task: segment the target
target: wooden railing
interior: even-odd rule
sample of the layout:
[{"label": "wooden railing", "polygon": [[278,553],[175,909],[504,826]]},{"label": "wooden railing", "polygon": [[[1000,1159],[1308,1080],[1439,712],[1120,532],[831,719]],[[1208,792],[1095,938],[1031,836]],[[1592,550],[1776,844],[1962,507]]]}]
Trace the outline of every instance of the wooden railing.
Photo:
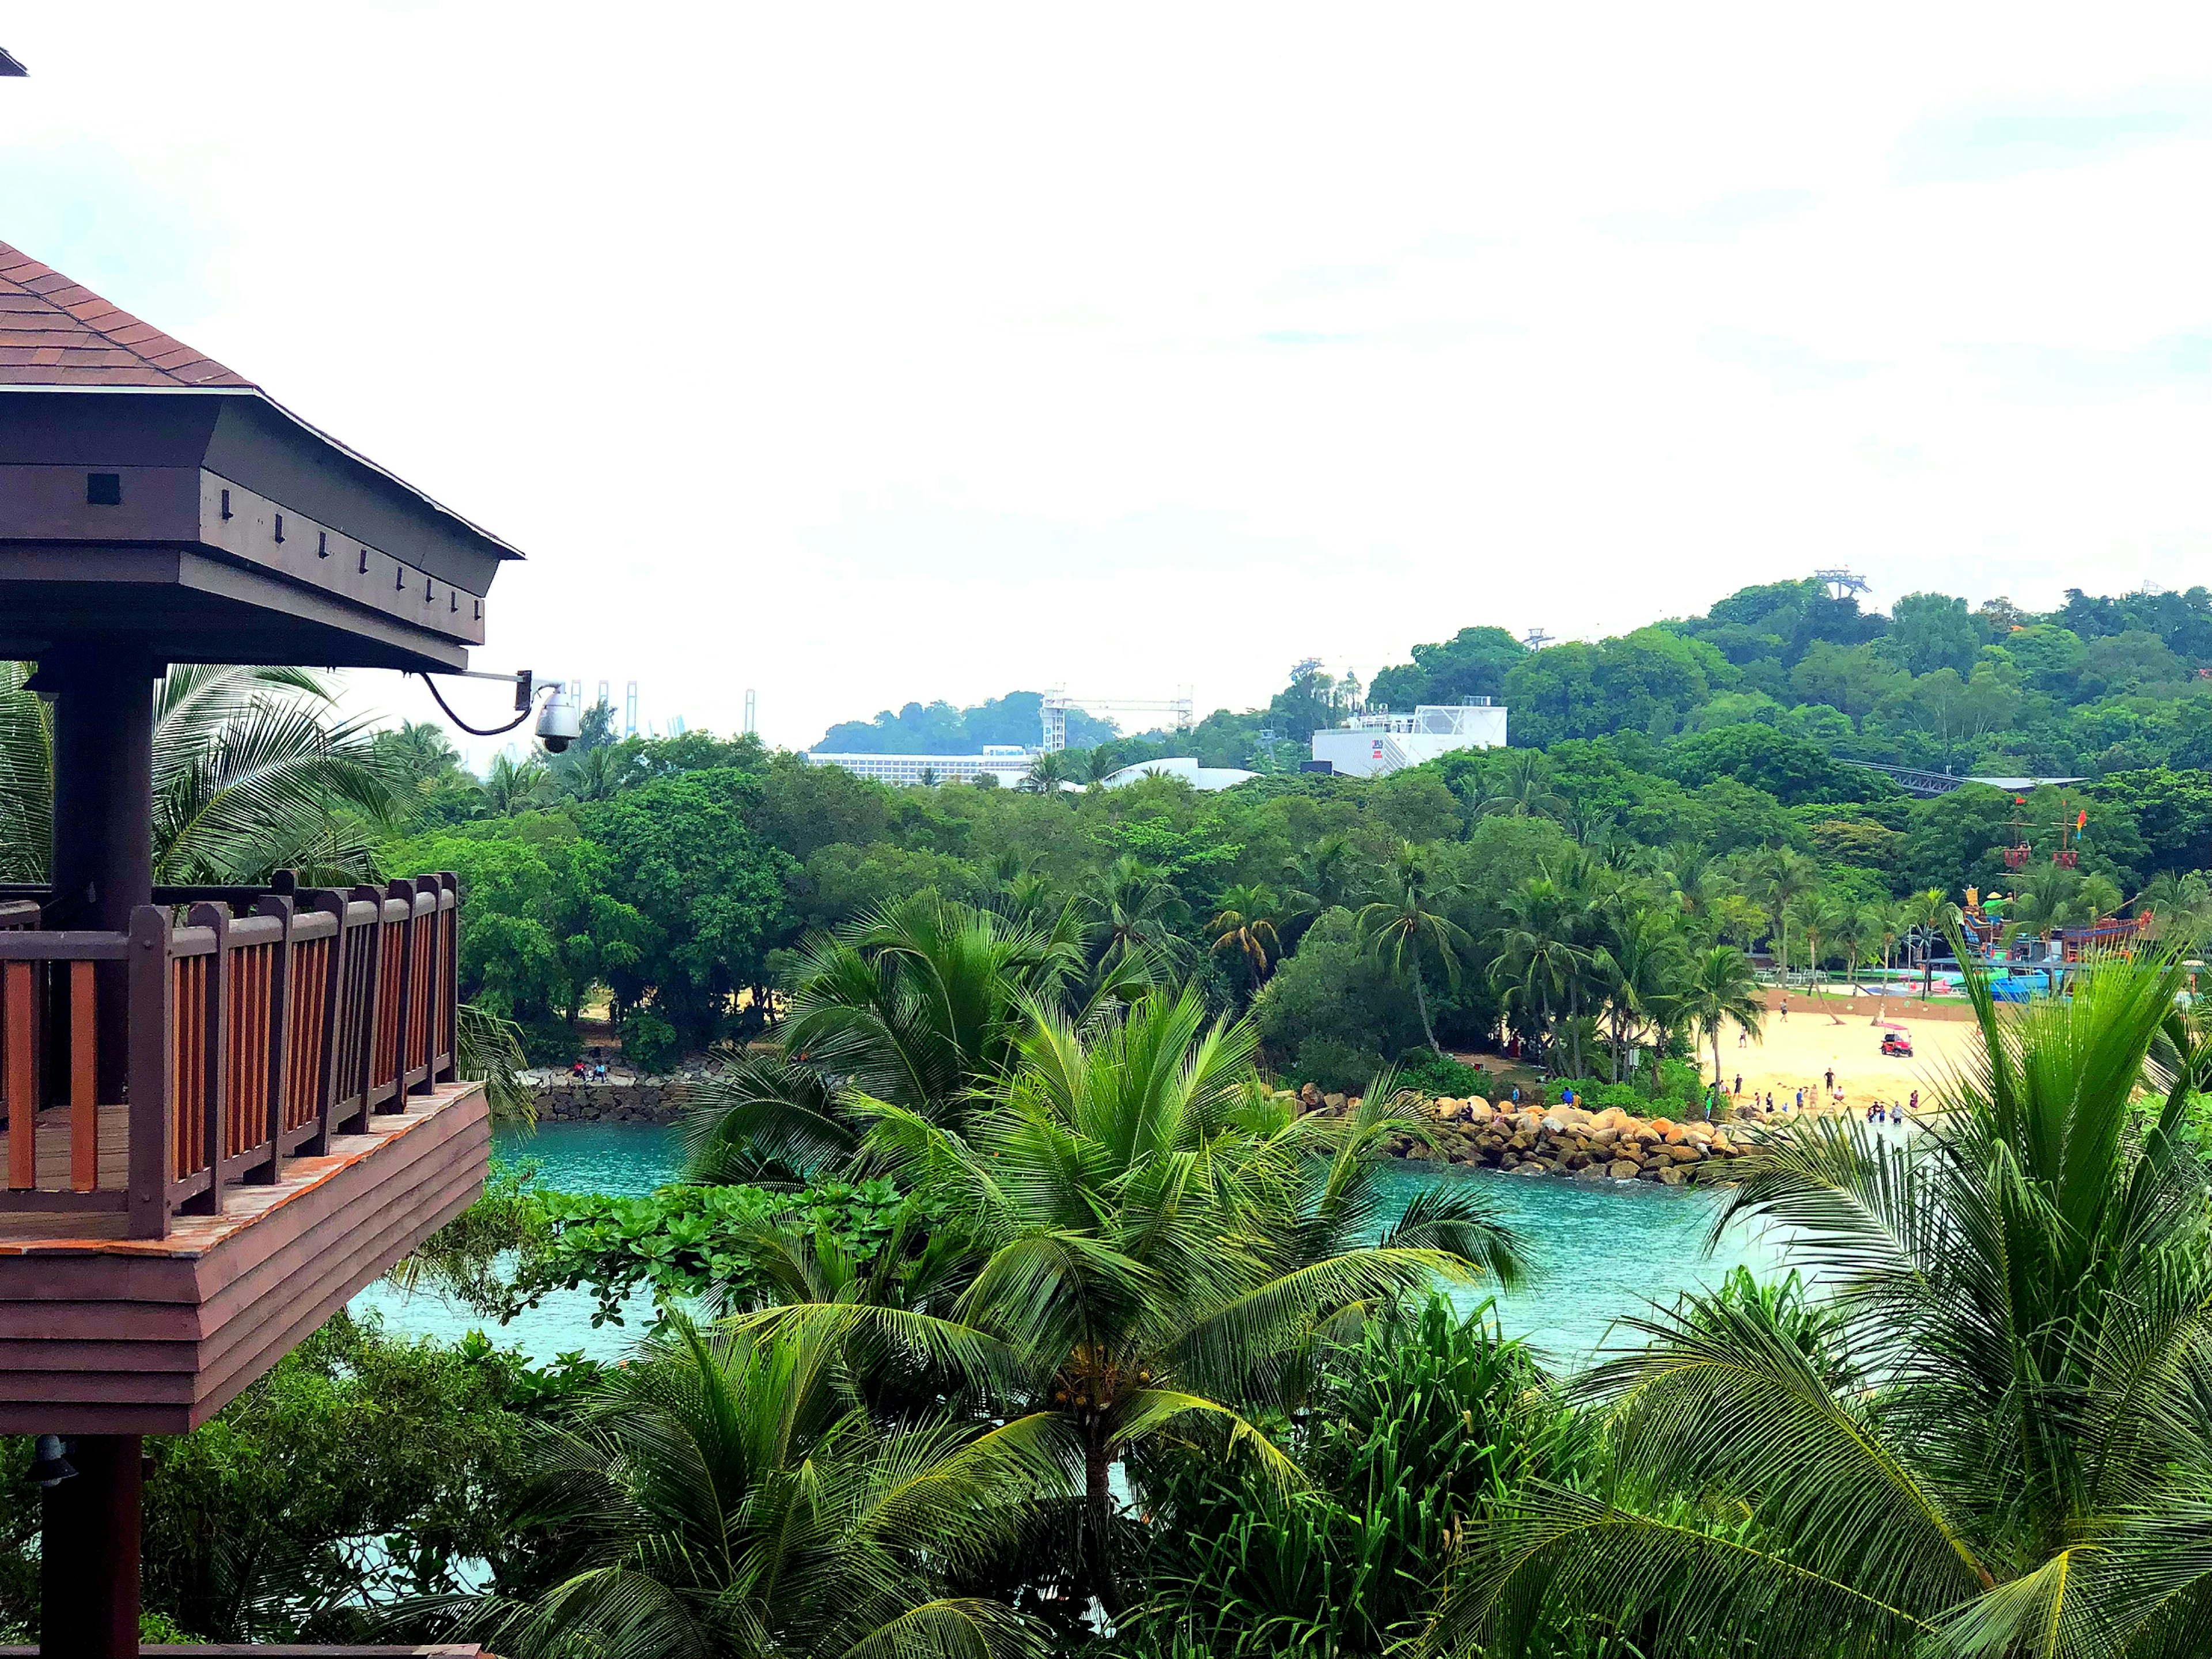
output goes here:
[{"label": "wooden railing", "polygon": [[[277,1181],[287,1158],[327,1154],[333,1136],[368,1129],[372,1115],[404,1110],[407,1097],[454,1077],[459,915],[456,881],[448,873],[343,891],[300,889],[283,878],[268,888],[164,888],[135,912],[128,934],[42,930],[38,903],[0,900],[0,1109],[5,1115],[7,1182],[0,1211],[125,1211],[131,1237],[165,1237],[175,1212],[221,1212],[227,1187]],[[102,1018],[128,1044],[100,1075]]]}]

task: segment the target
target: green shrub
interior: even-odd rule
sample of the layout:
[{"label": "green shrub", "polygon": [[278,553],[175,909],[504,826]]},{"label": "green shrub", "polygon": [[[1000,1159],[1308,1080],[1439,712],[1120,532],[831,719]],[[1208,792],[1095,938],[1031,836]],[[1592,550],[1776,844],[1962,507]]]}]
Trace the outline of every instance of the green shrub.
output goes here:
[{"label": "green shrub", "polygon": [[1486,1087],[1495,1086],[1497,1080],[1487,1073],[1449,1057],[1430,1053],[1399,1067],[1401,1084],[1429,1097],[1465,1097],[1484,1094]]},{"label": "green shrub", "polygon": [[1325,1093],[1356,1094],[1364,1089],[1385,1064],[1379,1052],[1328,1038],[1310,1038],[1300,1045],[1291,1074],[1297,1084],[1310,1083]]},{"label": "green shrub", "polygon": [[635,1011],[623,1024],[623,1051],[625,1060],[636,1070],[647,1073],[665,1073],[673,1069],[680,1059],[681,1047],[677,1030],[669,1021],[650,1008]]}]

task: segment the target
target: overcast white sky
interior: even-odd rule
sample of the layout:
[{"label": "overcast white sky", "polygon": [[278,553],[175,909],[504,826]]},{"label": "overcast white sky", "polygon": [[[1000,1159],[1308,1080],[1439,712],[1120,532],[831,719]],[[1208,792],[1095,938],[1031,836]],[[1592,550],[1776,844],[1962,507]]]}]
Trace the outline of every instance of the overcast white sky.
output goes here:
[{"label": "overcast white sky", "polygon": [[[9,11],[0,40],[33,73],[0,86],[0,235],[263,383],[284,403],[529,552],[499,580],[486,665],[641,683],[645,716],[734,730],[750,685],[768,738],[797,746],[886,705],[1041,687],[1250,706],[1308,653],[1364,674],[1470,622],[1593,636],[1838,561],[1869,574],[1877,603],[1923,587],[2049,605],[2063,589],[2212,581],[2212,7],[2160,6],[1012,6],[80,3]],[[418,686],[362,675],[360,693],[394,714],[427,708]]]}]

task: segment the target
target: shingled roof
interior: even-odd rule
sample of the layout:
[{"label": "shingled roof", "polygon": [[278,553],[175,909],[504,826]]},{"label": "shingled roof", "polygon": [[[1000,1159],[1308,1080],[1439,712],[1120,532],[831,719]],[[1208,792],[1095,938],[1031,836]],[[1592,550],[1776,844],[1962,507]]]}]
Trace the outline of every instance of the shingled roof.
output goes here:
[{"label": "shingled roof", "polygon": [[0,385],[257,388],[253,383],[5,243],[0,243]]}]

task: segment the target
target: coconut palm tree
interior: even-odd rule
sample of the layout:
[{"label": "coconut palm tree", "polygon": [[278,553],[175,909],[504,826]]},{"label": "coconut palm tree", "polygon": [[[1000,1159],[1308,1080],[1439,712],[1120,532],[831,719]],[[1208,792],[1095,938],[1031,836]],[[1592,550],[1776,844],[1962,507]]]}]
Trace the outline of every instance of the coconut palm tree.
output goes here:
[{"label": "coconut palm tree", "polygon": [[1746,955],[1732,945],[1716,945],[1695,959],[1680,992],[1677,1008],[1711,1044],[1715,1066],[1713,1087],[1717,1096],[1723,1079],[1720,1040],[1723,1027],[1731,1020],[1754,1036],[1761,1032],[1765,1011],[1765,994]]},{"label": "coconut palm tree", "polygon": [[1115,751],[1105,744],[1098,744],[1083,751],[1080,764],[1080,777],[1087,790],[1094,793],[1103,788],[1106,780],[1121,769],[1121,763]]},{"label": "coconut palm tree", "polygon": [[2201,939],[2212,919],[2212,887],[2201,872],[2165,871],[2154,877],[2136,897],[2135,907],[2138,915],[2149,916],[2152,933],[2161,940],[2191,939]]},{"label": "coconut palm tree", "polygon": [[1288,885],[1285,925],[1288,945],[1292,951],[1310,925],[1328,909],[1351,904],[1361,888],[1360,854],[1350,836],[1341,832],[1331,832],[1322,835],[1300,854],[1285,862],[1283,875]]},{"label": "coconut palm tree", "polygon": [[526,1519],[544,1540],[550,1586],[534,1596],[471,1598],[413,1610],[413,1621],[473,1638],[518,1659],[658,1659],[665,1655],[939,1656],[951,1659],[1009,1659],[1042,1650],[1037,1633],[1002,1602],[948,1594],[951,1577],[1006,1550],[1031,1504],[1065,1487],[1066,1474],[1018,1429],[983,1432],[941,1417],[888,1426],[872,1417],[853,1387],[851,1361],[833,1335],[803,1328],[767,1337],[738,1328],[709,1340],[678,1316],[669,1334],[621,1367],[608,1369],[572,1426],[547,1436],[537,1451],[537,1486]]},{"label": "coconut palm tree", "polygon": [[1067,930],[1040,933],[927,891],[881,908],[803,947],[783,1033],[783,1058],[774,1062],[730,1055],[693,1090],[679,1130],[696,1178],[729,1181],[765,1164],[805,1173],[850,1156],[859,1139],[844,1103],[856,1094],[896,1104],[933,1121],[954,1121],[967,1110],[974,1090],[1012,1065],[1030,998],[1054,1006],[1079,981],[1084,961],[1080,940]]},{"label": "coconut palm tree", "polygon": [[1029,770],[1019,787],[1034,793],[1057,795],[1061,793],[1063,786],[1073,779],[1074,769],[1066,753],[1060,750],[1045,750],[1032,756]]},{"label": "coconut palm tree", "polygon": [[559,769],[556,775],[560,787],[574,799],[585,802],[599,802],[612,799],[626,785],[625,765],[616,746],[602,744],[574,757],[570,763]]},{"label": "coconut palm tree", "polygon": [[[335,692],[317,676],[293,668],[179,665],[154,688],[154,877],[167,884],[253,882],[278,868],[293,868],[311,881],[343,883],[373,875],[374,835],[391,823],[397,803],[385,769],[371,754],[365,725],[336,717]],[[42,882],[50,870],[52,777],[52,720],[39,696],[27,689],[27,665],[11,662],[0,671],[0,879]]]},{"label": "coconut palm tree", "polygon": [[1970,1061],[1946,1082],[1925,1132],[1899,1142],[1847,1120],[1797,1121],[1775,1134],[1715,1224],[1769,1223],[1826,1287],[1833,1329],[1808,1350],[1754,1299],[1691,1297],[1679,1309],[1624,1320],[1636,1338],[1588,1379],[1588,1392],[1609,1404],[1618,1474],[1579,1493],[1540,1488],[1487,1538],[1433,1643],[1440,1648],[1480,1631],[1508,1650],[1533,1613],[1633,1626],[1641,1650],[2150,1659],[2212,1650],[2212,1221],[2186,1125],[2212,1054],[2176,1008],[2187,969],[2163,948],[2140,960],[2093,963],[2071,998],[1998,1008],[1980,971],[1966,965],[1980,1042]]},{"label": "coconut palm tree", "polygon": [[1602,1012],[1609,1028],[1614,1079],[1620,1080],[1632,1042],[1666,1030],[1677,1018],[1676,989],[1688,964],[1679,921],[1671,913],[1624,901],[1607,907],[1601,940],[1590,949],[1589,965],[1602,999]]},{"label": "coconut palm tree", "polygon": [[1752,872],[1752,890],[1763,904],[1774,929],[1783,984],[1786,990],[1789,984],[1788,931],[1790,911],[1801,897],[1815,890],[1820,883],[1818,863],[1792,848],[1785,847],[1774,849],[1758,861]]},{"label": "coconut palm tree", "polygon": [[1188,988],[1142,1000],[1121,1017],[1086,1024],[1040,1011],[1021,1042],[1022,1063],[994,1085],[963,1133],[902,1108],[876,1106],[869,1146],[963,1224],[981,1261],[943,1311],[839,1302],[796,1304],[750,1316],[750,1329],[833,1329],[955,1363],[1000,1401],[1009,1438],[1056,1449],[1083,1474],[1076,1522],[1078,1605],[1095,1594],[1112,1615],[1124,1605],[1112,1564],[1116,1470],[1144,1443],[1211,1422],[1266,1470],[1288,1480],[1285,1455],[1253,1424],[1249,1408],[1293,1406],[1304,1356],[1323,1333],[1342,1333],[1370,1307],[1432,1282],[1485,1269],[1510,1280],[1522,1262],[1516,1242],[1469,1186],[1433,1190],[1395,1222],[1375,1176],[1386,1139],[1412,1127],[1386,1079],[1349,1118],[1299,1115],[1254,1085],[1256,1036],[1246,1023],[1208,1022],[1202,999]]},{"label": "coconut palm tree", "polygon": [[1540,750],[1517,749],[1509,750],[1500,769],[1498,783],[1500,801],[1492,810],[1513,817],[1547,816],[1559,811],[1563,804],[1559,797],[1551,792],[1549,763]]},{"label": "coconut palm tree", "polygon": [[1846,926],[1847,908],[1835,896],[1814,889],[1800,893],[1790,903],[1786,915],[1807,942],[1808,993],[1819,999],[1824,940],[1832,940],[1838,930]]},{"label": "coconut palm tree", "polygon": [[50,868],[53,783],[52,716],[46,702],[25,688],[33,665],[0,659],[0,881],[30,884],[45,881]]},{"label": "coconut palm tree", "polygon": [[1504,900],[1507,921],[1491,935],[1496,954],[1490,971],[1492,985],[1526,1011],[1533,1010],[1547,1050],[1551,1041],[1555,994],[1562,1002],[1584,964],[1583,955],[1573,940],[1572,902],[1547,872],[1524,879]]},{"label": "coconut palm tree", "polygon": [[1097,931],[1098,968],[1107,973],[1133,969],[1162,975],[1180,965],[1188,954],[1187,942],[1174,929],[1186,911],[1182,898],[1161,871],[1126,853],[1097,877],[1082,902]]},{"label": "coconut palm tree", "polygon": [[553,775],[544,762],[532,754],[518,762],[502,752],[495,756],[482,786],[488,809],[495,816],[505,817],[546,805],[556,793]]},{"label": "coconut palm tree", "polygon": [[1955,933],[1962,925],[1961,912],[1942,889],[1933,887],[1916,891],[1899,902],[1899,915],[1908,927],[1923,931],[1923,1002],[1932,995],[1933,939],[1940,931]]},{"label": "coconut palm tree", "polygon": [[1273,916],[1281,908],[1274,893],[1262,884],[1233,885],[1223,890],[1207,928],[1213,936],[1212,951],[1216,954],[1228,953],[1244,961],[1255,987],[1264,981],[1282,950]]},{"label": "coconut palm tree", "polygon": [[1428,854],[1410,842],[1401,843],[1387,866],[1382,885],[1385,896],[1363,907],[1357,915],[1358,933],[1367,947],[1395,975],[1410,981],[1424,1035],[1432,1052],[1442,1057],[1429,1011],[1424,981],[1423,954],[1433,954],[1449,986],[1457,984],[1461,953],[1473,945],[1465,931],[1438,908],[1438,902],[1458,891],[1457,884],[1438,884]]}]

